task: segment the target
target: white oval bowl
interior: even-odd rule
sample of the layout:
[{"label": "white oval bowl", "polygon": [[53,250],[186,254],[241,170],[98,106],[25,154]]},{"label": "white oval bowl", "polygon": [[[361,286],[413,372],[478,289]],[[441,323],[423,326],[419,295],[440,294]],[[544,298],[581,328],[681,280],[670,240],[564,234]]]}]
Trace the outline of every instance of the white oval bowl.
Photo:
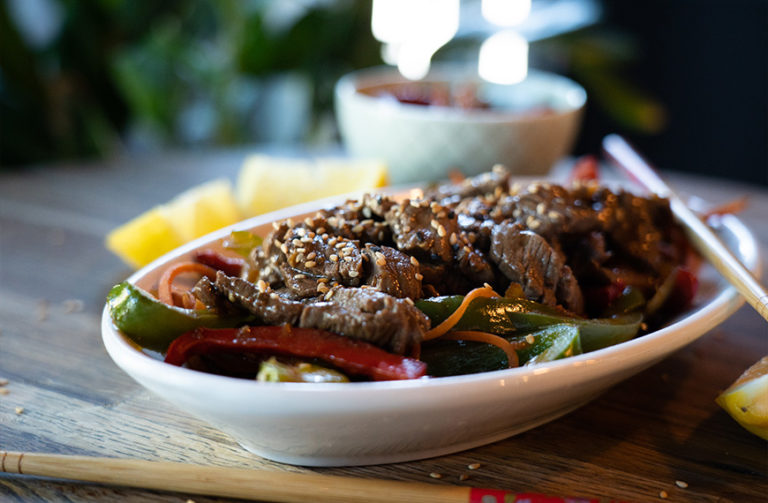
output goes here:
[{"label": "white oval bowl", "polygon": [[[149,391],[227,433],[251,452],[276,461],[304,466],[343,466],[393,463],[443,455],[501,440],[557,418],[585,404],[610,387],[656,363],[721,323],[743,303],[743,298],[710,267],[705,265],[699,277],[700,285],[694,308],[662,329],[624,343],[593,352],[534,366],[452,377],[399,381],[332,384],[268,383],[214,375],[167,364],[141,350],[113,326],[106,305],[102,317],[103,343],[116,364]],[[253,230],[266,236],[275,220],[306,215],[344,199],[335,198],[307,204],[252,218],[199,239],[161,258],[132,275],[128,281],[146,289],[152,287],[167,264],[187,258],[195,248],[213,246],[233,230]],[[757,243],[753,235],[736,217],[723,217],[720,235],[749,269],[759,275],[760,263]]]},{"label": "white oval bowl", "polygon": [[[493,108],[477,110],[407,104],[362,93],[358,89],[390,84],[410,83],[393,67],[377,67],[351,73],[338,80],[335,89],[335,110],[341,136],[347,150],[352,156],[382,159],[388,163],[392,184],[445,180],[453,169],[468,175],[482,173],[495,164],[502,163],[515,174],[545,176],[556,162],[570,151],[578,132],[587,96],[583,87],[571,80],[553,73],[531,70],[524,82],[507,86],[483,83],[463,65],[437,65],[421,83],[474,83]],[[541,115],[520,113],[503,107],[529,106],[545,103],[553,112]]]}]

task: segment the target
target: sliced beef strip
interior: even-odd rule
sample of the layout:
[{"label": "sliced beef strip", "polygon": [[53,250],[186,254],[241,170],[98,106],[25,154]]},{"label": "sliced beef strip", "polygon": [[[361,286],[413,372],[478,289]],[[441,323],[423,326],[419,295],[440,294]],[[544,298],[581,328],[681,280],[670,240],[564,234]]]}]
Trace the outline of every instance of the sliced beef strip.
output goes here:
[{"label": "sliced beef strip", "polygon": [[415,256],[420,260],[424,259],[438,262],[449,263],[453,257],[451,240],[456,241],[458,228],[455,216],[449,214],[436,203],[406,199],[389,210],[385,217],[392,231],[394,243],[399,250]]},{"label": "sliced beef strip", "polygon": [[210,305],[219,305],[224,301],[245,309],[255,315],[259,322],[268,325],[280,325],[286,323],[299,327],[323,329],[352,338],[366,341],[396,353],[403,354],[421,341],[430,324],[428,318],[408,299],[399,299],[370,287],[350,288],[338,286],[331,289],[321,298],[308,299],[303,302],[286,298],[273,291],[264,283],[255,284],[239,278],[230,277],[219,271],[215,282],[201,280],[200,292],[205,292],[205,302]]},{"label": "sliced beef strip", "polygon": [[471,197],[504,192],[508,191],[511,177],[511,172],[505,167],[501,165],[495,165],[490,172],[467,178],[456,184],[444,184],[425,191],[424,198],[445,203]]},{"label": "sliced beef strip", "polygon": [[564,257],[548,243],[546,239],[518,224],[505,222],[494,227],[491,244],[490,257],[497,265],[500,271],[510,280],[521,285],[527,298],[549,305],[559,304],[576,313],[583,313],[584,306],[582,293],[576,279],[571,270],[565,263]]},{"label": "sliced beef strip", "polygon": [[323,225],[324,219],[309,220],[293,225],[286,223],[279,224],[267,237],[262,245],[263,252],[255,252],[254,261],[263,264],[260,271],[259,278],[269,282],[273,287],[283,284],[290,289],[295,298],[303,298],[312,297],[325,292],[334,284],[344,284],[348,286],[357,286],[363,283],[364,261],[359,242],[329,234]]},{"label": "sliced beef strip", "polygon": [[422,287],[422,276],[419,272],[419,262],[414,258],[388,246],[383,246],[367,243],[362,253],[369,259],[365,262],[369,269],[366,273],[365,284],[373,287],[379,291],[401,298],[406,297],[416,300],[421,297]]},{"label": "sliced beef strip", "polygon": [[277,325],[285,323],[296,324],[304,307],[303,303],[277,294],[265,283],[261,281],[255,284],[239,278],[227,276],[219,270],[214,283],[206,278],[201,279],[198,285],[200,289],[196,288],[195,294],[204,292],[202,298],[198,297],[202,302],[209,306],[213,305],[221,307],[223,303],[227,301],[231,304],[244,309],[255,315],[260,322],[267,325]]},{"label": "sliced beef strip", "polygon": [[305,306],[299,321],[299,326],[323,329],[353,338],[365,341],[399,354],[404,354],[423,339],[424,333],[429,329],[430,323],[427,317],[407,299],[398,299],[369,287],[356,288],[334,287],[326,296],[330,301],[313,302]]},{"label": "sliced beef strip", "polygon": [[318,212],[318,216],[324,217],[329,233],[349,239],[358,240],[364,243],[370,242],[380,244],[390,242],[391,234],[389,227],[383,220],[384,214],[396,203],[386,196],[365,194],[361,200],[351,200],[334,208]]}]

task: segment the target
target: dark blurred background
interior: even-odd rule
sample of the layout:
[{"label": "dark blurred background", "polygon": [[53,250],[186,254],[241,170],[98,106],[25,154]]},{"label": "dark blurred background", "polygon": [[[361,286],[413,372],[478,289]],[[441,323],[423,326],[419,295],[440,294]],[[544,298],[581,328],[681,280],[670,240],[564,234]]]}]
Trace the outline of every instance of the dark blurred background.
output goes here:
[{"label": "dark blurred background", "polygon": [[[221,1],[177,0],[158,2],[135,0],[0,0],[0,168],[8,169],[69,159],[95,158],[167,148],[200,148],[261,143],[332,144],[338,140],[332,113],[332,87],[337,78],[353,69],[381,64],[380,45],[370,34],[370,1],[340,0]],[[768,185],[768,0],[626,0],[619,2],[583,1],[595,5],[602,14],[587,26],[531,43],[530,66],[566,74],[586,86],[590,102],[575,154],[599,152],[601,138],[612,131],[626,135],[660,168],[701,173]],[[436,55],[436,60],[470,54],[481,40],[466,36],[453,41]],[[537,3],[555,4],[555,0],[533,0]]]}]

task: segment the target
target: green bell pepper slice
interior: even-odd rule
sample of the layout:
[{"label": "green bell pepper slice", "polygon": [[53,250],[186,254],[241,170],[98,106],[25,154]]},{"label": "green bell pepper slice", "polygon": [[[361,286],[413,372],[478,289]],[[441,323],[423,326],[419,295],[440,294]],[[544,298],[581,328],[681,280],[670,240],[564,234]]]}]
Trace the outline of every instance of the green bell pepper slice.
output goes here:
[{"label": "green bell pepper slice", "polygon": [[[456,326],[454,330],[477,330],[503,336],[511,335],[516,332],[536,330],[547,326],[561,324],[575,325],[580,329],[581,345],[584,352],[589,352],[626,341],[636,336],[643,319],[642,313],[629,313],[611,318],[588,319],[565,315],[558,309],[525,299],[498,297],[496,298],[478,298],[473,300]],[[463,296],[444,296],[422,299],[416,302],[416,306],[430,318],[432,326],[436,326],[456,310],[463,300]]]},{"label": "green bell pepper slice", "polygon": [[112,320],[116,327],[137,344],[145,348],[157,351],[165,351],[171,342],[180,335],[198,327],[219,328],[226,328],[239,326],[251,319],[251,315],[234,315],[224,316],[210,310],[193,310],[170,306],[158,300],[143,290],[128,282],[122,282],[111,289],[107,296],[107,302]]},{"label": "green bell pepper slice", "polygon": [[[420,357],[427,365],[427,373],[432,376],[439,377],[478,373],[509,368],[505,352],[495,346],[478,342],[437,339],[423,344]],[[504,337],[512,342],[532,339],[533,343],[516,351],[521,365],[530,365],[574,356],[582,353],[579,329],[576,325],[558,324],[545,327],[528,333]]]}]

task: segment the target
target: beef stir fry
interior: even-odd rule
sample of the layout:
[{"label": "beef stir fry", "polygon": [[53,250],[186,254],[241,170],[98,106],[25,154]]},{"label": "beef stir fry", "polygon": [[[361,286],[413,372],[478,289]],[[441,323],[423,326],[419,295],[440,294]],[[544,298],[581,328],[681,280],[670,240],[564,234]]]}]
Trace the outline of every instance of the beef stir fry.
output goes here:
[{"label": "beef stir fry", "polygon": [[[209,251],[198,252],[195,270],[203,275],[194,288],[180,296],[170,293],[175,273],[167,273],[160,286],[160,302],[145,294],[143,302],[195,319],[153,346],[166,353],[166,361],[216,373],[271,380],[323,381],[408,378],[484,371],[549,360],[596,349],[631,338],[687,307],[695,290],[695,277],[683,266],[691,251],[665,200],[616,191],[587,182],[568,187],[542,182],[520,186],[506,169],[497,166],[491,172],[456,183],[428,188],[420,198],[398,199],[383,195],[366,195],[302,220],[277,222],[259,245],[239,247],[244,256],[240,260]],[[128,335],[144,330],[122,326],[132,314],[119,306],[138,292],[120,284],[111,295],[114,322]],[[135,336],[138,343],[151,348],[157,339],[150,333]]]}]

